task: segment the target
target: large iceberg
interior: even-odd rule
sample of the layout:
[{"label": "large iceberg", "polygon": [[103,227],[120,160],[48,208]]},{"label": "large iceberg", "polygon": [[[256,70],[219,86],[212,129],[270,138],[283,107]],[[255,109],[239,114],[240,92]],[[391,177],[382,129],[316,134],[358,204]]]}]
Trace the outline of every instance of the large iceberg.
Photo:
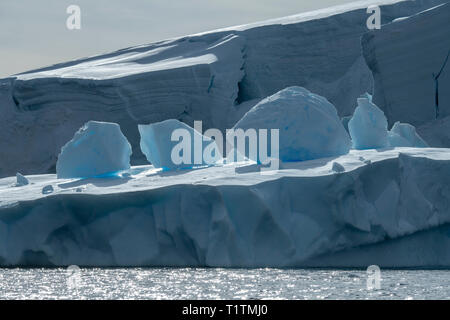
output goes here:
[{"label": "large iceberg", "polygon": [[352,139],[354,148],[359,149],[385,148],[388,144],[387,120],[383,112],[376,105],[372,103],[371,96],[367,94],[366,95],[357,99],[358,105],[354,112],[353,117],[349,120],[348,125],[349,132]]},{"label": "large iceberg", "polygon": [[174,119],[170,119],[164,121],[147,125],[139,125],[138,127],[141,137],[140,146],[148,161],[157,168],[161,168],[165,170],[175,169],[190,168],[197,166],[211,165],[221,159],[222,152],[211,138],[202,135],[201,133],[184,123]]},{"label": "large iceberg", "polygon": [[[350,138],[337,114],[336,108],[325,98],[315,94],[302,87],[288,87],[261,101],[248,112],[236,124],[233,129],[241,129],[245,131],[249,129],[279,129],[279,158],[283,161],[301,161],[347,154],[351,146]],[[252,155],[247,154],[253,161]],[[272,149],[269,142],[269,149]]]},{"label": "large iceberg", "polygon": [[93,121],[89,121],[75,133],[74,138],[64,146],[62,148],[56,164],[56,170],[58,178],[82,178],[113,174],[130,168],[130,157],[132,153],[130,144],[122,133],[118,124]]},{"label": "large iceberg", "polygon": [[[92,119],[118,123],[134,150],[131,160],[133,165],[145,164],[145,157],[140,151],[137,124],[158,122],[168,119],[177,119],[192,126],[194,120],[202,120],[205,129],[216,128],[222,130],[230,128],[258,101],[288,86],[301,86],[328,99],[337,109],[340,116],[347,116],[353,113],[356,99],[360,94],[372,90],[372,76],[361,53],[361,35],[366,32],[367,8],[374,0],[368,0],[287,17],[177,38],[125,49],[102,55],[59,64],[0,80],[0,150],[9,150],[0,156],[0,176],[10,176],[19,171],[25,174],[54,173],[57,156],[61,148],[83,124]],[[382,23],[387,23],[399,17],[409,16],[443,2],[445,0],[417,0],[413,1],[379,0]],[[412,112],[401,110],[400,114],[416,114],[419,108]],[[434,57],[429,59],[419,58],[423,61],[436,61]],[[445,24],[439,31],[446,31]],[[430,72],[424,79],[432,77]]]},{"label": "large iceberg", "polygon": [[[81,266],[198,266],[221,267],[365,267],[374,264],[384,267],[450,267],[450,175],[444,173],[450,172],[450,149],[401,148],[380,150],[356,150],[332,160],[328,159],[283,163],[283,167],[271,175],[262,175],[249,164],[243,167],[237,164],[207,167],[203,169],[162,172],[150,166],[132,167],[123,178],[59,179],[54,175],[27,176],[31,184],[14,188],[15,177],[0,179],[0,266],[65,266],[75,264]],[[43,187],[53,186],[53,193],[42,193]]]},{"label": "large iceberg", "polygon": [[429,145],[420,137],[416,131],[415,127],[409,124],[405,123],[396,122],[388,133],[388,143],[390,147],[412,147],[425,148]]}]

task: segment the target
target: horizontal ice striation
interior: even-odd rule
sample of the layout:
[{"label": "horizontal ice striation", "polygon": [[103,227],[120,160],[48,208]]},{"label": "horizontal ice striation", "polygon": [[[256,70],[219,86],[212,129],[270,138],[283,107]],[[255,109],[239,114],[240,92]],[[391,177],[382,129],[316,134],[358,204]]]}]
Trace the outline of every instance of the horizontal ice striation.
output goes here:
[{"label": "horizontal ice striation", "polygon": [[[384,267],[450,267],[450,174],[450,150],[401,148],[387,151],[357,150],[335,159],[326,159],[284,164],[282,170],[269,176],[245,168],[237,168],[235,175],[233,166],[215,167],[177,173],[152,173],[151,167],[134,167],[127,178],[110,180],[104,179],[57,181],[53,175],[29,176],[31,184],[23,187],[12,187],[15,177],[0,179],[0,265],[5,266],[59,266],[72,264],[91,266],[206,266],[237,267],[364,266],[375,264]],[[54,193],[45,196],[40,193],[43,185],[54,185]],[[332,172],[332,166],[337,162],[342,167],[339,173]]]},{"label": "horizontal ice striation", "polygon": [[[383,25],[380,30],[374,30],[364,35],[362,39],[363,53],[369,67],[373,73],[374,81],[374,101],[385,113],[391,126],[396,121],[409,123],[417,126],[435,119],[436,84],[433,74],[437,75],[450,51],[450,4],[448,3],[395,22]],[[440,117],[450,116],[450,64],[447,64],[438,79]]]},{"label": "horizontal ice striation", "polygon": [[372,76],[361,55],[360,36],[366,31],[367,7],[371,3],[381,4],[383,24],[396,18],[411,15],[442,2],[444,0],[428,0],[406,1],[389,0],[375,1],[369,0],[268,21],[224,29],[121,50],[113,53],[56,65],[9,78],[0,81],[0,150],[9,150],[0,156],[0,176],[7,176],[19,171],[25,174],[48,172],[54,172],[57,154],[61,148],[86,121],[93,120],[118,123],[135,151],[131,160],[133,164],[145,164],[145,157],[139,150],[139,136],[136,124],[157,122],[172,118],[180,120],[192,126],[194,120],[202,120],[205,129],[213,127],[221,129],[230,128],[258,101],[288,86],[298,85],[325,97],[337,107],[340,116],[351,115],[357,96],[372,89]]},{"label": "horizontal ice striation", "polygon": [[[237,99],[238,83],[243,76],[243,37],[231,35],[225,35],[221,37],[190,39],[186,38],[148,46],[120,51],[110,55],[94,58],[48,70],[19,76],[15,79],[4,80],[3,92],[0,96],[0,108],[5,108],[7,116],[0,119],[1,129],[0,149],[5,150],[6,156],[0,158],[0,166],[3,170],[3,176],[13,171],[40,173],[52,172],[60,149],[86,121],[93,120],[118,123],[133,148],[132,163],[147,163],[139,148],[138,124],[158,122],[167,119],[177,119],[192,125],[194,120],[202,120],[205,127],[225,129],[223,119],[227,118],[234,108],[233,103]],[[7,100],[5,107],[3,100]]]}]

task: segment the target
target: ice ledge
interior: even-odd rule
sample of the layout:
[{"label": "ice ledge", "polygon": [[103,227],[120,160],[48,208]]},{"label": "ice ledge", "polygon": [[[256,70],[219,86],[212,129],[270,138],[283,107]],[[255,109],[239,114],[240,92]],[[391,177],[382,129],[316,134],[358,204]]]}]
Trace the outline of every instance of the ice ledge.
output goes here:
[{"label": "ice ledge", "polygon": [[[52,175],[28,176],[31,184],[21,187],[12,186],[15,177],[0,179],[0,264],[4,266],[31,265],[141,266],[299,267],[304,266],[362,266],[369,261],[380,266],[411,267],[437,266],[450,267],[450,239],[448,231],[450,220],[450,149],[429,149],[397,148],[389,150],[353,151],[347,155],[336,158],[285,164],[283,170],[272,176],[261,175],[254,165],[239,167],[234,174],[235,166],[209,168],[173,173],[161,173],[148,167],[133,168],[120,179],[58,180]],[[55,192],[45,195],[41,194],[42,186],[51,184]],[[332,172],[332,164],[336,162],[343,166],[346,171],[338,173]],[[392,256],[390,252],[409,252],[413,246],[415,254]],[[368,256],[364,248],[369,248],[373,254]]]}]

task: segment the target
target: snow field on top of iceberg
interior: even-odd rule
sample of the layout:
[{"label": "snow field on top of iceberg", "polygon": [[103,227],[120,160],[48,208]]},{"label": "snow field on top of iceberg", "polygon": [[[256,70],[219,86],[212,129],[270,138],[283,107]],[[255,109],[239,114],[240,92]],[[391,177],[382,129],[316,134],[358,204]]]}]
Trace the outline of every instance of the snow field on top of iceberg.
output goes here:
[{"label": "snow field on top of iceberg", "polygon": [[[279,129],[279,158],[283,161],[301,161],[347,154],[351,146],[351,141],[337,114],[336,108],[325,98],[317,95],[302,87],[295,86],[284,89],[262,100],[243,116],[232,129],[253,129]],[[260,161],[259,151],[256,160],[254,155],[246,154],[251,160]],[[272,149],[270,139],[268,149]]]},{"label": "snow field on top of iceberg", "polygon": [[56,170],[58,178],[82,178],[113,174],[130,168],[130,157],[132,153],[131,146],[126,138],[122,133],[118,124],[94,121],[89,121],[75,133],[74,138],[63,146],[59,155],[56,165]]}]

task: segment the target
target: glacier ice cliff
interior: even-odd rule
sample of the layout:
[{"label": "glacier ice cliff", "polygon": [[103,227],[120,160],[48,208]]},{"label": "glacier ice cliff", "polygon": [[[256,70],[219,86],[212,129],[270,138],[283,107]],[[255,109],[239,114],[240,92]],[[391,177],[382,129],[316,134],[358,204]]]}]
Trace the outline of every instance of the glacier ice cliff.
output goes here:
[{"label": "glacier ice cliff", "polygon": [[[362,40],[363,55],[374,77],[374,91],[373,100],[385,113],[391,126],[396,121],[405,122],[417,126],[436,119],[436,83],[434,75],[441,70],[446,57],[450,51],[450,2],[411,16],[382,26],[380,30],[374,30],[363,35]],[[439,101],[440,117],[444,118],[450,115],[450,64],[447,64],[439,77]],[[446,134],[445,131],[439,131],[435,134]]]},{"label": "glacier ice cliff", "polygon": [[[9,176],[19,171],[25,174],[55,172],[56,159],[60,149],[85,122],[92,120],[118,123],[135,151],[131,160],[133,165],[146,163],[145,157],[140,151],[137,124],[146,124],[174,118],[193,126],[193,120],[202,120],[206,130],[212,127],[220,129],[231,128],[241,116],[260,100],[286,87],[297,85],[323,96],[336,106],[340,116],[349,116],[355,107],[354,103],[359,95],[372,89],[372,76],[361,53],[360,36],[366,32],[367,6],[375,1],[361,1],[354,3],[268,21],[218,30],[125,49],[103,55],[60,64],[14,76],[0,80],[0,177]],[[383,24],[398,18],[412,15],[443,2],[443,0],[419,0],[413,1],[384,0],[375,2],[381,5]]]},{"label": "glacier ice cliff", "polygon": [[[0,266],[61,266],[74,264],[82,266],[209,266],[232,267],[304,267],[308,266],[345,267],[366,267],[371,264],[387,267],[450,267],[450,149],[396,148],[384,150],[351,150],[349,154],[338,157],[299,162],[283,163],[281,169],[272,175],[263,175],[251,165],[241,167],[236,164],[175,172],[161,172],[150,166],[133,166],[123,178],[57,179],[55,175],[28,176],[30,185],[15,187],[15,177],[0,179]],[[41,194],[43,186],[53,186],[52,194]]]}]

